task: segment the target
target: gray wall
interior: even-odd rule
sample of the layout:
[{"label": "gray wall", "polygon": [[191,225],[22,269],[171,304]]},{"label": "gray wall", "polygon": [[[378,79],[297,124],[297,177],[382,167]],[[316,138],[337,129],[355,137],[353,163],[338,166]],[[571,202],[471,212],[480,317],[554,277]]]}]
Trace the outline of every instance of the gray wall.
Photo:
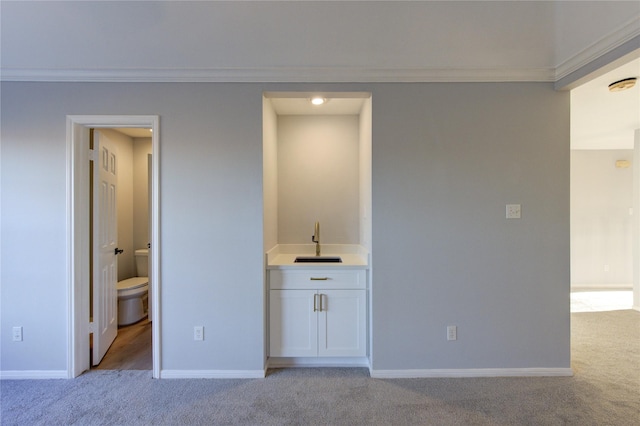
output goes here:
[{"label": "gray wall", "polygon": [[[569,95],[553,91],[551,83],[463,84],[332,84],[328,85],[165,83],[134,84],[6,83],[2,83],[2,224],[1,370],[65,370],[67,353],[66,257],[66,191],[65,114],[159,114],[160,120],[162,370],[262,370],[264,354],[262,91],[372,91],[373,261],[373,364],[375,369],[406,369],[512,367],[569,367]],[[504,213],[506,203],[522,203],[523,219],[506,221]],[[445,341],[445,325],[458,324],[459,341]],[[23,325],[25,341],[11,342],[10,326]],[[193,325],[205,325],[205,342],[192,341]]]},{"label": "gray wall", "polygon": [[[389,85],[377,86],[373,96],[373,363],[375,369],[569,367],[569,93],[556,93],[547,84],[453,84]],[[522,204],[522,220],[505,220],[505,204]],[[445,339],[447,324],[458,326],[458,340],[450,343]]]}]

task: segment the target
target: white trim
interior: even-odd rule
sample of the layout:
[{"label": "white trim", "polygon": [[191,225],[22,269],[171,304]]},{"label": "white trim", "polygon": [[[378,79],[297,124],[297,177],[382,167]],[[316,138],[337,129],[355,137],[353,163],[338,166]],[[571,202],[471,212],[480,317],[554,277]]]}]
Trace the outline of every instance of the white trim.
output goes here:
[{"label": "white trim", "polygon": [[74,371],[74,363],[72,362],[76,357],[73,353],[75,349],[75,337],[76,333],[74,330],[75,325],[74,316],[74,291],[75,273],[73,269],[74,237],[75,233],[74,224],[74,211],[73,203],[74,199],[73,192],[74,191],[73,166],[74,162],[73,123],[67,117],[66,126],[66,188],[66,262],[67,292],[66,296],[67,328],[67,363],[66,378],[71,378],[75,376]]},{"label": "white trim", "polygon": [[368,358],[364,357],[281,357],[272,357],[268,359],[267,368],[298,367],[362,367],[369,368],[370,364]]},{"label": "white trim", "polygon": [[[67,190],[67,275],[68,279],[67,292],[67,320],[68,324],[67,337],[68,350],[67,363],[67,378],[73,378],[80,374],[89,367],[75,360],[89,359],[89,344],[77,344],[79,336],[86,336],[88,341],[89,307],[81,302],[87,297],[85,286],[80,284],[88,281],[88,262],[86,269],[83,262],[75,262],[74,257],[78,253],[88,252],[88,237],[83,230],[88,229],[88,208],[88,180],[80,177],[84,175],[88,177],[89,167],[88,163],[80,160],[88,157],[89,146],[84,147],[74,142],[78,136],[75,132],[75,122],[67,116],[67,160],[66,164]],[[76,203],[76,200],[87,200],[82,203]],[[84,321],[78,320],[82,318],[86,319]]]},{"label": "white trim", "polygon": [[22,380],[45,379],[64,379],[68,378],[68,372],[65,370],[15,370],[17,371],[10,370],[5,371],[0,371],[0,380]]},{"label": "white trim", "polygon": [[266,374],[265,370],[161,370],[160,375],[161,379],[249,379],[264,378]]},{"label": "white trim", "polygon": [[557,81],[580,69],[588,64],[636,37],[640,35],[640,16],[634,18],[606,36],[584,49],[580,52],[556,66],[555,80]]},{"label": "white trim", "polygon": [[397,82],[553,82],[557,73],[554,68],[506,69],[496,68],[469,69],[457,68],[371,68],[349,67],[280,67],[276,68],[194,68],[102,69],[56,69],[0,68],[0,81],[59,82],[281,82],[285,83],[302,82],[345,82],[354,83]]},{"label": "white trim", "polygon": [[633,170],[632,172],[633,210],[634,214],[631,218],[632,224],[632,274],[633,300],[632,304],[635,311],[640,311],[640,215],[636,212],[640,212],[640,128],[634,130]]},{"label": "white trim", "polygon": [[371,370],[371,377],[376,378],[457,378],[480,377],[543,377],[566,376],[573,376],[573,372],[571,368],[481,368],[479,369],[423,369],[401,370]]},{"label": "white trim", "polygon": [[87,272],[81,268],[84,263],[88,264],[88,251],[79,246],[88,242],[88,235],[84,229],[88,229],[88,198],[88,179],[83,179],[83,173],[79,166],[85,163],[88,171],[88,147],[81,147],[76,143],[75,126],[79,125],[85,128],[148,127],[152,128],[152,165],[153,169],[152,196],[152,233],[150,237],[153,249],[151,251],[151,267],[154,296],[152,302],[152,334],[153,378],[159,378],[161,361],[160,289],[161,278],[160,274],[159,201],[159,117],[152,115],[71,115],[67,117],[67,275],[67,333],[68,349],[66,378],[76,377],[89,368],[89,334],[87,329],[89,321],[87,297],[85,286],[88,281]]},{"label": "white trim", "polygon": [[596,291],[626,291],[633,290],[633,283],[607,283],[601,284],[581,283],[570,286],[570,292]]}]

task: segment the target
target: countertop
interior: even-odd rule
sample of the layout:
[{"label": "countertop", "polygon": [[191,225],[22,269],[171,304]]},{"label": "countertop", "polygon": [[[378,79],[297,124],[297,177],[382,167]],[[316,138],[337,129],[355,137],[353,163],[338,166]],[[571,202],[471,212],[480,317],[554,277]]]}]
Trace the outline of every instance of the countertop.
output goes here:
[{"label": "countertop", "polygon": [[315,245],[311,244],[292,245],[279,245],[275,247],[267,253],[267,269],[368,269],[369,265],[368,261],[369,259],[368,253],[363,247],[356,245],[328,245],[322,246],[321,256],[336,256],[342,259],[342,263],[322,262],[306,262],[294,263],[297,256],[315,256]]}]

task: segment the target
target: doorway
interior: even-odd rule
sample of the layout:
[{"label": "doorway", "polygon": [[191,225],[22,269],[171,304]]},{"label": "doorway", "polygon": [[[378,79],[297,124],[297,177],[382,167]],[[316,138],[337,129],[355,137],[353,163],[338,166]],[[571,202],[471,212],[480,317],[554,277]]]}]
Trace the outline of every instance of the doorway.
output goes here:
[{"label": "doorway", "polygon": [[636,158],[640,142],[634,140],[634,134],[640,127],[640,108],[637,85],[622,91],[610,90],[611,83],[629,77],[635,77],[640,67],[640,51],[636,51],[594,72],[590,79],[571,89],[571,290],[596,291],[595,296],[603,296],[599,303],[605,303],[606,291],[632,291],[634,300],[632,307],[639,310],[640,290],[637,285],[640,280],[640,223],[638,219],[638,199],[640,191]]},{"label": "doorway", "polygon": [[[90,322],[94,325],[90,341],[91,369],[124,370],[129,369],[152,370],[151,336],[152,329],[147,302],[153,293],[148,283],[148,253],[150,246],[150,228],[149,224],[151,155],[151,130],[144,128],[97,128],[90,131],[93,156],[91,176],[93,178],[90,205],[92,210],[91,235],[92,236],[89,293]],[[113,208],[106,207],[112,197]],[[110,187],[114,191],[105,191]]]},{"label": "doorway", "polygon": [[90,368],[89,346],[90,334],[95,325],[89,321],[90,239],[90,184],[89,180],[90,136],[90,128],[144,128],[151,129],[151,150],[150,219],[149,241],[151,245],[149,253],[149,286],[152,292],[150,307],[151,315],[150,319],[153,323],[152,340],[152,372],[154,378],[160,378],[160,296],[159,253],[160,249],[159,228],[159,116],[67,116],[67,217],[68,231],[67,235],[68,307],[68,360],[67,364],[68,378],[76,377]]},{"label": "doorway", "polygon": [[633,171],[630,165],[633,158],[633,150],[627,149],[571,150],[571,278],[571,290],[572,312],[577,312],[593,310],[628,309],[632,308],[633,258],[632,239]]}]

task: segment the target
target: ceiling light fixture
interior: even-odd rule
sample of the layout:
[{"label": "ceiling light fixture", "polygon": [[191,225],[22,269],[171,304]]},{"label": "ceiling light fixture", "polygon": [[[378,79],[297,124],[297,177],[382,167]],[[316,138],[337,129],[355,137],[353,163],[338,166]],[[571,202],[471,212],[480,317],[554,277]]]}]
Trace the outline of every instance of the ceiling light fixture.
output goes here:
[{"label": "ceiling light fixture", "polygon": [[312,98],[311,99],[311,103],[314,105],[321,105],[325,103],[326,101],[326,99],[322,97],[317,96]]},{"label": "ceiling light fixture", "polygon": [[608,87],[610,92],[617,92],[626,90],[632,88],[636,83],[637,78],[635,77],[630,77],[632,78],[627,78],[611,83]]}]

